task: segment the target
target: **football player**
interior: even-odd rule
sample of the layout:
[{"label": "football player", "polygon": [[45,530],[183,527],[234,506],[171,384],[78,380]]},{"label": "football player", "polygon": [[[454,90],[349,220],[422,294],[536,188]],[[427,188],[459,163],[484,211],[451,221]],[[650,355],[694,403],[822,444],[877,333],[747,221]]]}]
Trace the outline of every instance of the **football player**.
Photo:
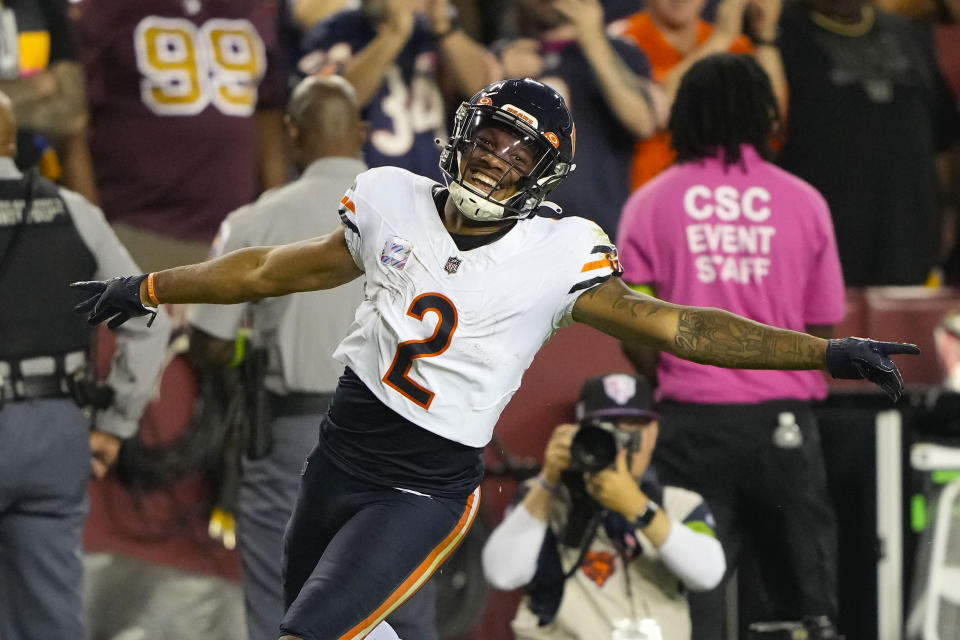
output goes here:
[{"label": "football player", "polygon": [[320,441],[306,461],[300,495],[284,541],[285,587],[290,604],[281,627],[287,639],[364,638],[442,564],[466,534],[478,510],[483,448],[536,352],[558,329],[580,321],[623,340],[638,341],[689,360],[725,367],[781,369],[828,369],[835,377],[870,378],[896,400],[904,383],[889,354],[919,352],[914,345],[857,339],[830,340],[759,324],[721,310],[674,305],[634,292],[621,282],[616,250],[595,222],[575,217],[554,220],[534,215],[548,194],[574,167],[575,128],[569,110],[557,92],[531,79],[511,79],[489,85],[457,110],[453,135],[440,156],[447,187],[398,168],[382,167],[363,172],[341,201],[341,227],[322,237],[285,246],[245,248],[204,263],[136,276],[75,284],[93,295],[76,309],[114,328],[131,317],[154,312],[160,303],[232,303],[332,287],[365,276],[365,296],[352,329],[334,354],[346,367],[320,431]]}]

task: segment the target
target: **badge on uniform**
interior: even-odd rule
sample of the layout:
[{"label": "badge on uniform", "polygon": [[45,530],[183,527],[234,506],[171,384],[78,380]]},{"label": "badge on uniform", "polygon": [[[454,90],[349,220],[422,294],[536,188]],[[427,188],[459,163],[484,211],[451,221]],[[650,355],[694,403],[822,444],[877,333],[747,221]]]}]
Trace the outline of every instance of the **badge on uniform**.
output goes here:
[{"label": "badge on uniform", "polygon": [[400,270],[404,269],[412,249],[412,242],[399,237],[390,237],[386,242],[381,252],[381,262],[386,265]]},{"label": "badge on uniform", "polygon": [[448,259],[444,267],[445,271],[449,274],[455,274],[462,262],[462,260],[454,256],[448,257]]}]

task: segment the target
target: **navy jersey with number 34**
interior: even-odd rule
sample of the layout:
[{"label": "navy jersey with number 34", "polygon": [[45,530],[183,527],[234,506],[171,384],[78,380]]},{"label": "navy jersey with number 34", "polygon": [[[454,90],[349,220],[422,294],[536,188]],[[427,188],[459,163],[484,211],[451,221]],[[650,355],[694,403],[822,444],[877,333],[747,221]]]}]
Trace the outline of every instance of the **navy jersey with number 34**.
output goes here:
[{"label": "navy jersey with number 34", "polygon": [[[380,87],[364,110],[363,115],[372,128],[364,158],[369,166],[400,166],[413,172],[439,180],[441,176],[438,165],[439,151],[434,140],[446,138],[446,113],[442,96],[438,86],[438,60],[436,39],[419,20],[406,45],[387,70]],[[302,73],[339,73],[350,59],[370,43],[376,35],[375,25],[362,10],[341,12],[315,26],[304,39],[305,55],[298,65]]]}]

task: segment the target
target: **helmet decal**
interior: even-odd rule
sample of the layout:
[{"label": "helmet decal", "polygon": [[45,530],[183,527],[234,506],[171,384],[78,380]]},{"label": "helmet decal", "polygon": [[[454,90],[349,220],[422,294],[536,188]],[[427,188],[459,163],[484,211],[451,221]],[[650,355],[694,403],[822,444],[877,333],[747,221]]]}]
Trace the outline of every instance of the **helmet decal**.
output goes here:
[{"label": "helmet decal", "polygon": [[555,147],[559,147],[559,139],[555,133],[551,132],[545,132],[544,137]]},{"label": "helmet decal", "polygon": [[538,127],[538,119],[524,110],[512,104],[506,104],[500,108],[516,116],[532,127]]}]

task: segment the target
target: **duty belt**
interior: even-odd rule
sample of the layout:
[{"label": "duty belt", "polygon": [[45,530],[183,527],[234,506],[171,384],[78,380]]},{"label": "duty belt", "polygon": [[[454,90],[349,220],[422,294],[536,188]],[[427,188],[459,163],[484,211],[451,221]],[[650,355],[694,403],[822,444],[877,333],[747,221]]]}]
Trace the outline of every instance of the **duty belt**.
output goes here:
[{"label": "duty belt", "polygon": [[272,417],[282,417],[315,414],[320,414],[326,412],[333,396],[329,393],[291,393],[283,395],[270,393],[269,397]]},{"label": "duty belt", "polygon": [[72,397],[69,375],[83,367],[85,363],[85,354],[79,351],[55,356],[43,356],[13,360],[0,360],[0,403],[47,398]]},{"label": "duty belt", "polygon": [[0,404],[4,403],[34,399],[70,397],[71,393],[66,377],[55,375],[25,376],[15,381],[4,378],[0,392]]}]

